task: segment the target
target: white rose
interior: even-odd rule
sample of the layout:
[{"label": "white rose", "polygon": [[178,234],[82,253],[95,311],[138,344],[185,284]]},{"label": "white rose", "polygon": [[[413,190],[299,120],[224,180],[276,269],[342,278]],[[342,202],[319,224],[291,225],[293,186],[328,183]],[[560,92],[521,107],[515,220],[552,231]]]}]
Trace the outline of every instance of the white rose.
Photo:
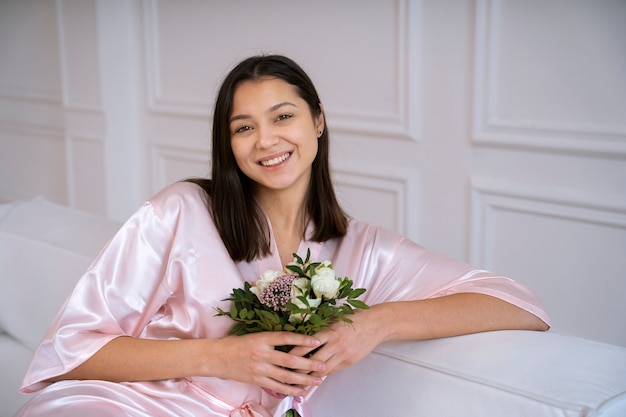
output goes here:
[{"label": "white rose", "polygon": [[[291,302],[301,309],[316,308],[320,305],[322,299],[315,299],[307,298],[308,306],[301,300],[296,297],[300,296],[305,295],[305,291],[309,281],[307,278],[297,278],[292,282],[291,293]],[[303,313],[298,313],[296,314],[292,314],[289,318],[289,322],[307,322],[309,317],[304,315]]]},{"label": "white rose", "polygon": [[323,297],[330,299],[336,297],[340,284],[339,280],[337,280],[334,270],[330,266],[330,262],[326,261],[319,266],[316,270],[316,274],[311,278],[311,284],[314,292],[317,297]]},{"label": "white rose", "polygon": [[293,280],[291,288],[291,300],[295,303],[297,299],[296,297],[301,296],[299,295],[304,295],[309,281],[307,278],[301,277]]},{"label": "white rose", "polygon": [[267,288],[269,284],[277,278],[282,275],[277,271],[270,270],[266,270],[254,284],[250,290],[258,297],[260,297],[260,294]]}]

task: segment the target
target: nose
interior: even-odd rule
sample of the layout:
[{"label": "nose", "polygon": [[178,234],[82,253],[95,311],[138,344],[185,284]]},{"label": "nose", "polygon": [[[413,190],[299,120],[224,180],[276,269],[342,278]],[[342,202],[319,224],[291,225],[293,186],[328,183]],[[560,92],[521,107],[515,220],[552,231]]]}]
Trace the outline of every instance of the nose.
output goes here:
[{"label": "nose", "polygon": [[266,149],[270,148],[276,144],[277,144],[279,140],[278,136],[272,126],[264,125],[257,127],[257,147],[260,149]]}]

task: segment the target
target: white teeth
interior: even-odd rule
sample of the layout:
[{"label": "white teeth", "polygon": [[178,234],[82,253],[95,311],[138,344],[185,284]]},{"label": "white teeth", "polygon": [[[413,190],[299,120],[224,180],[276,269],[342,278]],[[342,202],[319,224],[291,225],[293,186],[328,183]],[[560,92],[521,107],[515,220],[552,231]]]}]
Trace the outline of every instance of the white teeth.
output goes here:
[{"label": "white teeth", "polygon": [[270,160],[262,161],[260,162],[262,166],[268,167],[273,166],[279,164],[287,159],[290,155],[290,153],[287,153],[279,157],[274,158]]}]

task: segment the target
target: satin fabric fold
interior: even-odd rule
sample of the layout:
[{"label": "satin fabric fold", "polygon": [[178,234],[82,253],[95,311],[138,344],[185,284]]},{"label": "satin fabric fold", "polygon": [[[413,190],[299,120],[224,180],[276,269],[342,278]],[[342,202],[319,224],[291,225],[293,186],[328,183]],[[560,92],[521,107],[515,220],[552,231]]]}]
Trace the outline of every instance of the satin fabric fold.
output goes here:
[{"label": "satin fabric fold", "polygon": [[[248,263],[235,263],[231,260],[207,211],[207,196],[196,184],[180,182],[165,188],[138,209],[103,250],[77,284],[74,290],[55,318],[35,353],[22,385],[22,392],[42,391],[16,416],[37,415],[27,410],[39,410],[42,414],[65,415],[66,408],[59,412],[58,404],[63,398],[81,395],[81,387],[93,390],[92,401],[97,404],[98,393],[104,403],[125,406],[119,392],[134,391],[134,410],[168,407],[186,411],[180,415],[226,416],[272,415],[281,400],[265,393],[261,388],[244,383],[208,377],[126,384],[90,384],[78,381],[50,384],[44,380],[65,373],[81,364],[112,339],[121,336],[164,339],[222,338],[234,324],[227,317],[215,317],[216,308],[229,309],[228,303],[223,301],[233,289],[243,287],[244,281],[255,281],[265,269],[283,269],[277,251],[267,257]],[[462,292],[478,292],[498,297],[535,314],[549,324],[549,319],[533,293],[514,281],[428,251],[404,237],[365,222],[351,220],[345,237],[321,243],[302,240],[298,253],[304,255],[309,247],[317,261],[331,260],[339,276],[347,276],[354,281],[354,286],[367,288],[363,300],[371,305],[389,301],[421,299]],[[209,398],[218,398],[227,405],[218,407]]]}]

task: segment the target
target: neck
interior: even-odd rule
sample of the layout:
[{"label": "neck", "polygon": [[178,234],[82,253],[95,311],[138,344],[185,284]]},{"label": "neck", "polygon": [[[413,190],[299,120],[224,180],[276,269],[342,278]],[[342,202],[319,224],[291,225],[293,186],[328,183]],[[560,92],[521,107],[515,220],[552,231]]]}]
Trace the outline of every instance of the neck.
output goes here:
[{"label": "neck", "polygon": [[303,237],[308,219],[304,197],[295,198],[292,192],[287,193],[275,192],[270,193],[261,193],[257,194],[257,200],[266,214],[271,225],[274,237],[283,266],[293,259],[293,253],[297,251],[299,245]]},{"label": "neck", "polygon": [[306,208],[304,198],[294,198],[293,194],[287,193],[272,193],[272,194],[257,195],[257,200],[265,212],[269,219],[275,232],[289,233],[293,232],[301,236],[307,221]]}]

